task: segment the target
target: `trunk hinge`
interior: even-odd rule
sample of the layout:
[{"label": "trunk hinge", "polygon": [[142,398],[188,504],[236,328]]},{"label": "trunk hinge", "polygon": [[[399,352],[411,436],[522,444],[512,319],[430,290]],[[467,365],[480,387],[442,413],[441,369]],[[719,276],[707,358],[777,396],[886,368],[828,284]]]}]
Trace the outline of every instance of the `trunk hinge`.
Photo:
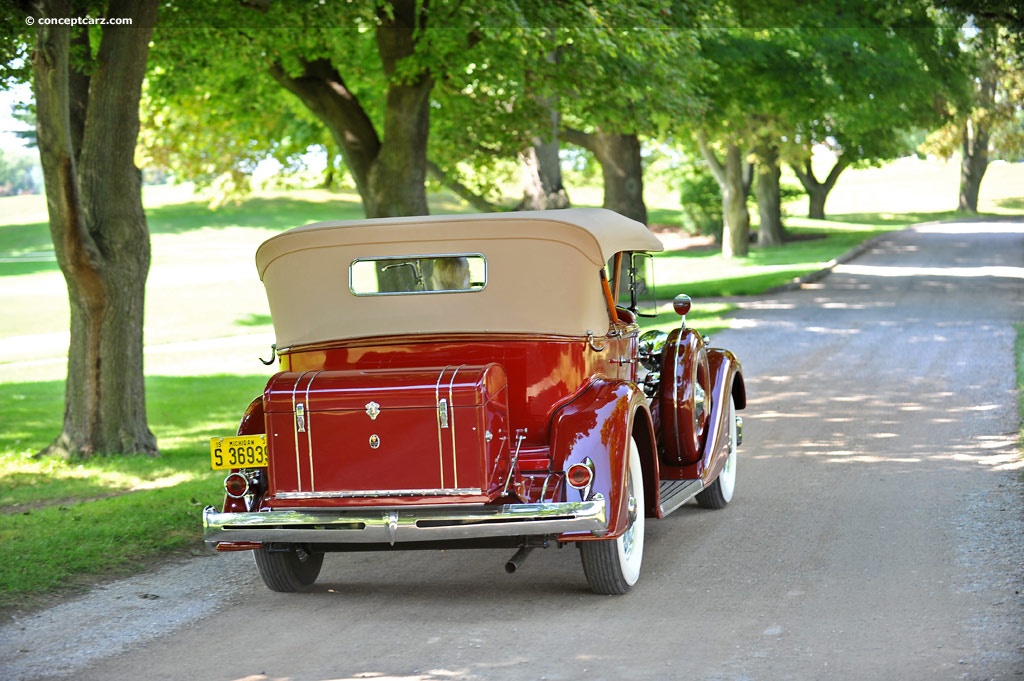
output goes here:
[{"label": "trunk hinge", "polygon": [[522,443],[525,440],[528,429],[523,428],[516,431],[515,442],[515,450],[512,456],[509,473],[504,487],[502,493],[503,495],[508,494],[509,489],[515,474]]}]

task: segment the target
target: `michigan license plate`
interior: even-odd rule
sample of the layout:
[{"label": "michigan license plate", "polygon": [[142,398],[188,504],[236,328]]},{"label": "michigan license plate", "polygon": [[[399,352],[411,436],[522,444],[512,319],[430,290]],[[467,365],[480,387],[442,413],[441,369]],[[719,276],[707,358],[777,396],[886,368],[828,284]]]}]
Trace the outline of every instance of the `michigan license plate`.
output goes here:
[{"label": "michigan license plate", "polygon": [[264,467],[268,465],[266,449],[266,434],[246,436],[215,437],[210,439],[211,465],[213,470],[243,468]]}]

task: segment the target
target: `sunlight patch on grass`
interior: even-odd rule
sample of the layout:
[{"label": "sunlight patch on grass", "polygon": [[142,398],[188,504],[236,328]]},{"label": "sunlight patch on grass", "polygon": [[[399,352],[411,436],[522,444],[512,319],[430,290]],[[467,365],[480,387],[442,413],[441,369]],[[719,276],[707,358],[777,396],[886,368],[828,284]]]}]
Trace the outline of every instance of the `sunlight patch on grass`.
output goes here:
[{"label": "sunlight patch on grass", "polygon": [[35,458],[31,455],[0,452],[0,508],[77,497],[94,497],[116,492],[167,487],[194,480],[199,476],[197,471],[181,471],[162,465],[148,469],[124,466],[127,460],[97,459],[87,462],[68,462],[52,457]]}]

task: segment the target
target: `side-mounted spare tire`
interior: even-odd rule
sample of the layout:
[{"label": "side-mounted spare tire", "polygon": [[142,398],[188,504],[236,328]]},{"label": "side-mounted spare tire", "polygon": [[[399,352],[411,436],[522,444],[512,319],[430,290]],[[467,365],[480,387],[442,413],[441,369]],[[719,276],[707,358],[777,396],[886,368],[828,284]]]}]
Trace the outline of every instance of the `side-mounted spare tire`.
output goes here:
[{"label": "side-mounted spare tire", "polygon": [[700,334],[691,329],[674,329],[670,334],[663,351],[661,377],[659,392],[662,452],[663,463],[674,466],[694,464],[703,457],[709,424],[711,385],[710,366],[706,347]]}]

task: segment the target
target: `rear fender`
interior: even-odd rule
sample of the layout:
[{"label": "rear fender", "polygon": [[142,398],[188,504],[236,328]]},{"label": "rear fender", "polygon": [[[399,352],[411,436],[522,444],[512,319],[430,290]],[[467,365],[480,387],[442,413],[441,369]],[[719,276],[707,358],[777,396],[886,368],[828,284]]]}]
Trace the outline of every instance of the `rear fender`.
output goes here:
[{"label": "rear fender", "polygon": [[[244,412],[236,432],[237,435],[258,435],[266,432],[264,418],[263,399],[262,395],[253,399]],[[223,512],[245,512],[249,510],[244,500],[230,497],[225,494],[225,499],[223,507]]]},{"label": "rear fender", "polygon": [[[646,488],[651,488],[646,479],[652,475],[650,461],[653,455],[650,444],[654,442],[653,430],[645,396],[634,384],[617,381],[597,380],[578,397],[555,413],[552,423],[552,470],[565,471],[575,463],[581,463],[588,457],[594,462],[594,481],[588,499],[600,494],[608,501],[609,516],[608,533],[598,537],[591,534],[562,535],[562,539],[574,541],[617,537],[628,529],[629,521],[625,495],[630,438],[635,427],[641,430],[636,442],[640,448]],[[566,486],[566,501],[584,500],[584,492]]]},{"label": "rear fender", "polygon": [[746,407],[746,394],[741,365],[735,355],[725,349],[708,349],[708,358],[712,381],[712,403],[709,433],[703,455],[700,476],[707,484],[714,480],[724,466],[728,453],[725,449],[729,431],[729,424],[726,418],[728,411],[728,398],[731,394],[737,411]]},{"label": "rear fender", "polygon": [[262,395],[253,399],[246,409],[241,420],[237,430],[237,435],[255,435],[265,433],[266,429],[264,418],[263,398]]}]

